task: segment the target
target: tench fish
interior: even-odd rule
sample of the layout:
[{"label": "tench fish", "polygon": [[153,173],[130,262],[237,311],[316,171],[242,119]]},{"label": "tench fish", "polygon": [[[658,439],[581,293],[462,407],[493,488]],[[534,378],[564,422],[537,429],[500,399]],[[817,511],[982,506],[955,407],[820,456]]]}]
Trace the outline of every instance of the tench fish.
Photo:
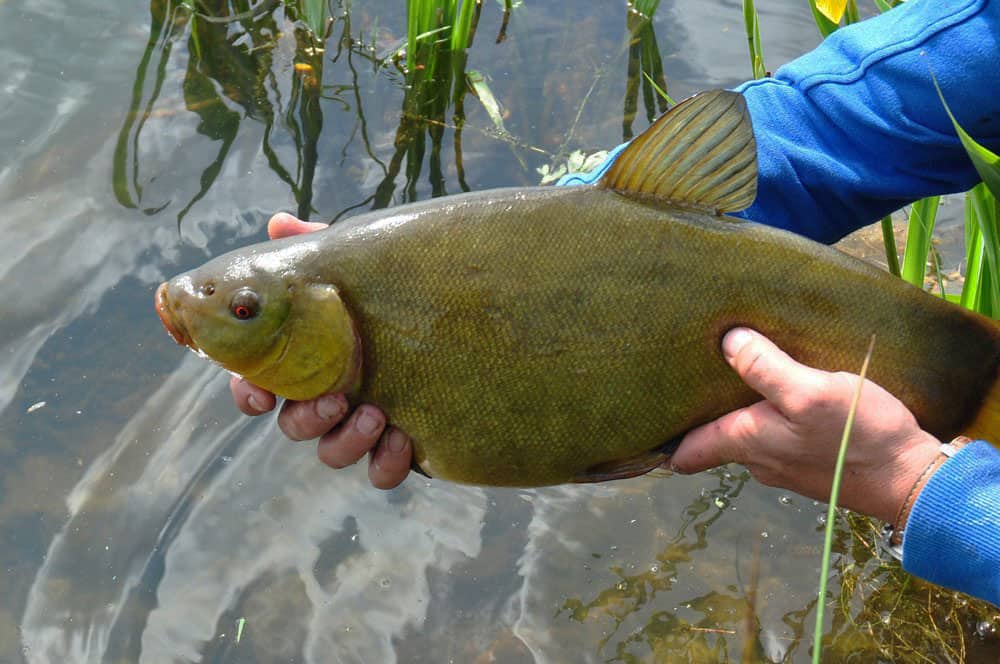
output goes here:
[{"label": "tench fish", "polygon": [[943,440],[962,433],[994,440],[1000,432],[1000,323],[959,308],[836,250],[784,231],[720,216],[749,206],[756,194],[756,145],[742,96],[718,90],[697,95],[675,107],[634,140],[595,186],[514,188],[470,193],[362,214],[316,233],[257,244],[225,254],[160,286],[155,306],[172,337],[248,380],[289,399],[308,399],[330,391],[345,391],[353,402],[373,403],[413,438],[415,463],[431,477],[481,485],[532,486],[614,479],[642,474],[665,461],[686,431],[762,397],[743,384],[721,356],[720,339],[733,326],[754,327],[807,366],[856,372],[873,333],[877,338],[869,376],[903,401],[925,429]]}]

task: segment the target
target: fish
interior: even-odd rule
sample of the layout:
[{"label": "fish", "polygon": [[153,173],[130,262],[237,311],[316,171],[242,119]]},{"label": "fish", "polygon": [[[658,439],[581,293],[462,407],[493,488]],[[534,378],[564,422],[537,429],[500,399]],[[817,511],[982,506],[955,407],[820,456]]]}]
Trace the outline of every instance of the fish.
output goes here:
[{"label": "fish", "polygon": [[867,263],[795,234],[725,215],[748,207],[756,197],[757,166],[752,124],[742,95],[723,90],[700,93],[672,108],[628,146],[599,181],[591,186],[506,188],[456,195],[361,214],[315,233],[256,244],[224,254],[159,286],[154,307],[172,338],[243,378],[290,400],[306,400],[328,392],[344,392],[352,403],[374,403],[413,440],[414,468],[432,477],[466,484],[529,487],[640,476],[667,461],[686,431],[762,399],[724,362],[719,345],[725,332],[740,325],[757,329],[803,364],[831,371],[857,371],[872,335],[877,335],[868,377],[901,399],[924,429],[945,441],[960,433],[996,441],[1000,425],[1000,323],[945,302]]}]

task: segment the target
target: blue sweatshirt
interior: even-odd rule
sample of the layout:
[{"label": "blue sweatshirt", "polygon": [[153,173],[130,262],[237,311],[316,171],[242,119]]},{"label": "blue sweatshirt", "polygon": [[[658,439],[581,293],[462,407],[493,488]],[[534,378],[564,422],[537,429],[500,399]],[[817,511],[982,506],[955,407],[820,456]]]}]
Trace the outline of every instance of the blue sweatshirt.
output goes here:
[{"label": "blue sweatshirt", "polygon": [[[780,68],[773,77],[749,82],[736,89],[744,94],[753,121],[758,153],[758,197],[752,206],[739,215],[830,243],[906,204],[929,195],[963,191],[980,181],[932,85],[932,71],[960,125],[978,142],[1000,153],[1000,0],[911,0],[884,15],[838,30],[813,51]],[[980,440],[966,447],[942,465],[919,494],[904,532],[903,565],[906,570],[927,580],[1000,604],[1000,451]],[[596,172],[565,176],[560,184],[596,182],[624,146],[619,146]]]}]

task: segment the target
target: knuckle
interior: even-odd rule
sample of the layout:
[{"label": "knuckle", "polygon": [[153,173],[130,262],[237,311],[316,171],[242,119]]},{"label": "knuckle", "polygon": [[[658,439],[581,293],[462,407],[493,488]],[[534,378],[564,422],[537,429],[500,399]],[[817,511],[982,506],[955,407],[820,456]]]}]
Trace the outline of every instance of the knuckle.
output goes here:
[{"label": "knuckle", "polygon": [[829,376],[818,376],[813,380],[802,386],[796,393],[789,396],[783,409],[791,421],[815,416],[831,409],[839,399],[836,386]]},{"label": "knuckle", "polygon": [[745,443],[753,441],[759,437],[761,428],[757,418],[753,415],[752,411],[744,410],[736,415],[732,423],[730,432],[735,440],[740,443]]},{"label": "knuckle", "polygon": [[278,416],[278,426],[285,436],[292,440],[297,441],[307,440],[312,437],[303,419],[304,410],[299,402],[294,403],[288,403],[281,411]]}]

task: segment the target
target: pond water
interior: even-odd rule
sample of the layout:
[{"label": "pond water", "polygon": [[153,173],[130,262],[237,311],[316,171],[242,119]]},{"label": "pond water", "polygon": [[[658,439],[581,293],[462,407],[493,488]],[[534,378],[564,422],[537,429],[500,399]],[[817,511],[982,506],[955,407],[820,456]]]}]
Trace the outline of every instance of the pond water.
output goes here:
[{"label": "pond water", "polygon": [[[630,50],[625,3],[527,3],[515,8],[501,42],[502,4],[486,0],[465,69],[480,73],[500,107],[492,118],[488,95],[464,97],[465,124],[459,133],[449,109],[421,148],[399,149],[401,108],[413,109],[399,66],[375,63],[398,48],[406,30],[402,2],[333,2],[331,34],[319,51],[280,3],[264,1],[236,22],[196,20],[177,2],[123,3],[8,0],[0,3],[0,155],[1,228],[0,369],[0,662],[470,662],[805,661],[809,655],[824,505],[760,486],[737,466],[692,477],[645,477],[619,483],[527,491],[469,488],[412,476],[392,493],[370,488],[363,463],[336,473],[317,462],[313,444],[285,441],[270,417],[245,419],[232,407],[224,373],[171,343],[152,310],[155,284],[233,246],[263,239],[266,219],[280,209],[325,221],[361,209],[472,189],[539,183],[541,167],[558,168],[572,151],[609,148],[648,124],[640,93],[635,122],[623,121]],[[827,645],[832,657],[851,652],[865,661],[962,655],[970,661],[997,661],[998,646],[982,607],[912,580],[876,557],[866,522],[845,520],[838,537]],[[669,93],[678,100],[700,89],[736,85],[749,75],[740,2],[680,0],[662,4],[651,25]],[[803,2],[759,2],[767,64],[775,68],[820,40]],[[208,3],[219,17],[240,11],[223,3]],[[913,630],[931,617],[937,637]]]}]

